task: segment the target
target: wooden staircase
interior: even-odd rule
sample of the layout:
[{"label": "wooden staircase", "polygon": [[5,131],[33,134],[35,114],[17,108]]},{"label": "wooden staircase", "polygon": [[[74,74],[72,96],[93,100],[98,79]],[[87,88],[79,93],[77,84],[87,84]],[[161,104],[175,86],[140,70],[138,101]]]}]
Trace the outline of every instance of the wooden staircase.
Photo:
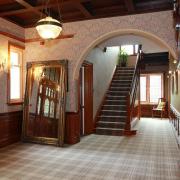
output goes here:
[{"label": "wooden staircase", "polygon": [[130,91],[131,86],[134,73],[134,67],[123,67],[117,66],[110,86],[108,91],[107,92],[105,100],[99,117],[99,121],[97,122],[96,131],[97,134],[112,135],[124,135],[125,125],[126,127],[127,111],[127,95]]},{"label": "wooden staircase", "polygon": [[131,129],[131,125],[133,117],[133,110],[137,94],[137,90],[139,85],[140,71],[139,64],[141,57],[141,51],[139,51],[135,67],[123,67],[117,66],[108,90],[107,90],[104,101],[99,112],[98,120],[96,123],[96,128],[95,130],[96,134],[105,135],[112,135],[117,136],[128,135],[132,135],[136,134],[136,131]]}]

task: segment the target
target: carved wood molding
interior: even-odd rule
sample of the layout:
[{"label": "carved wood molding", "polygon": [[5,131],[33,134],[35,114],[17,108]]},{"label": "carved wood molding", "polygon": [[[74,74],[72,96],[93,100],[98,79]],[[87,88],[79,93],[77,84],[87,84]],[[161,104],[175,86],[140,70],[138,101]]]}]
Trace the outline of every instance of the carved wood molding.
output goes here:
[{"label": "carved wood molding", "polygon": [[[29,39],[21,38],[17,36],[7,32],[0,31],[0,35],[7,36],[5,37],[11,38],[15,40],[19,41],[23,43],[39,42],[41,42],[43,45],[45,42],[46,41],[40,38],[33,38]],[[65,35],[61,35],[57,38],[55,39],[51,39],[54,40],[65,39],[69,38],[73,38],[75,34],[63,34]]]},{"label": "carved wood molding", "polygon": [[[25,39],[25,43],[37,42],[46,43],[44,42],[46,41],[41,38],[34,38],[30,39]],[[61,35],[55,39],[51,39],[54,40],[65,39],[69,38],[73,38],[74,36],[74,34],[63,34],[65,35]]]}]

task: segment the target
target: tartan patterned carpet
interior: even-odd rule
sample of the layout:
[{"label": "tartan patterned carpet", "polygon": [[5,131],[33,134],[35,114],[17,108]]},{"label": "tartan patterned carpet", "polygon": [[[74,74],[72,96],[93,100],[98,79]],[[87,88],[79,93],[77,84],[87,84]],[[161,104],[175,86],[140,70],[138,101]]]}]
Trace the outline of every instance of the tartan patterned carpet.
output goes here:
[{"label": "tartan patterned carpet", "polygon": [[121,137],[98,135],[92,135],[82,138],[81,142],[75,145],[62,148],[50,146],[26,143],[28,144],[19,143],[0,149],[0,180],[71,180],[69,179],[76,180],[180,180],[180,153],[175,140],[170,124],[167,120],[149,119],[143,118],[137,126],[138,130],[138,135],[131,137]]}]

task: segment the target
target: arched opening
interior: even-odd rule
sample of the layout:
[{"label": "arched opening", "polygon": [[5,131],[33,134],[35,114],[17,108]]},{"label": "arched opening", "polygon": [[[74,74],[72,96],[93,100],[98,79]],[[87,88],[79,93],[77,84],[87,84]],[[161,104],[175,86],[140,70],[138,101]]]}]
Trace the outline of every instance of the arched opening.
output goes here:
[{"label": "arched opening", "polygon": [[73,73],[73,78],[74,80],[78,79],[79,72],[81,65],[90,51],[97,45],[106,40],[110,38],[111,38],[122,35],[129,35],[131,34],[141,36],[151,40],[160,45],[166,47],[173,58],[175,59],[177,58],[177,54],[176,53],[173,49],[173,48],[169,46],[166,42],[157,36],[151,33],[140,30],[134,29],[122,29],[124,30],[119,30],[111,32],[108,33],[101,36],[97,39],[95,40],[87,47],[85,49],[81,54],[80,57],[77,62],[76,65],[75,69]]},{"label": "arched opening", "polygon": [[[166,52],[167,62],[165,68],[167,68],[164,72],[163,77],[167,77],[168,68],[168,54],[171,54],[172,58],[176,58],[176,54],[172,48],[164,41],[152,34],[137,30],[124,30],[122,31],[114,32],[103,36],[99,38],[92,43],[86,49],[77,63],[76,69],[79,75],[79,70],[78,66],[82,66],[81,65],[85,59],[89,63],[93,63],[93,76],[95,75],[96,78],[93,78],[93,118],[94,122],[97,122],[97,119],[100,117],[106,118],[112,116],[111,119],[116,116],[109,113],[103,114],[99,116],[99,110],[102,103],[102,112],[122,111],[120,110],[114,110],[117,106],[124,107],[124,98],[121,104],[117,103],[115,105],[114,98],[119,98],[121,95],[120,91],[125,92],[129,91],[129,84],[126,82],[121,82],[121,88],[119,84],[115,83],[108,89],[109,85],[111,84],[111,80],[114,75],[116,64],[115,60],[117,56],[119,51],[119,47],[123,45],[128,45],[129,43],[134,46],[140,44],[147,45],[143,39],[150,43],[151,41],[154,53],[159,53],[157,47],[161,47],[162,52]],[[122,81],[128,81],[131,75],[129,73],[126,77],[121,77]],[[140,107],[136,104],[133,108],[134,111],[139,111]],[[130,59],[135,61],[136,57],[137,57],[135,52]],[[109,51],[105,53],[103,51],[103,47],[108,47]],[[139,38],[139,43],[133,44],[135,43],[134,39],[135,37]],[[168,88],[166,83],[163,84],[163,90]],[[128,41],[123,42],[118,38],[123,38]],[[109,42],[113,42],[114,39],[117,44],[108,44]],[[117,48],[117,50],[115,51],[110,50],[110,48]],[[164,96],[168,97],[166,90],[165,91]],[[153,73],[157,72],[157,70],[153,69]],[[107,56],[111,52],[112,56]],[[102,102],[106,101],[105,106]],[[138,102],[140,102],[140,98],[138,97]],[[109,95],[105,95],[107,91]],[[91,98],[87,95],[87,99]],[[122,44],[126,42],[128,44]],[[111,61],[113,57],[113,62]],[[117,89],[119,91],[117,94]],[[103,97],[108,97],[106,99]],[[73,78],[76,79],[76,76]],[[104,121],[100,121],[101,123]],[[109,58],[104,57],[106,56]],[[87,113],[90,114],[90,112]],[[146,52],[149,53],[151,52]],[[163,64],[164,66],[164,61]],[[131,67],[132,69],[132,64]],[[86,119],[88,118],[83,118]]]}]

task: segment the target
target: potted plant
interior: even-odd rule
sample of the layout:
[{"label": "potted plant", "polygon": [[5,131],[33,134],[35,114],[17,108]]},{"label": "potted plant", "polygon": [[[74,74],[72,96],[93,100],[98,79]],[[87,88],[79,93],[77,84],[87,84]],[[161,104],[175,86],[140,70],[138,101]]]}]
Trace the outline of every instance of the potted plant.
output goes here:
[{"label": "potted plant", "polygon": [[121,67],[125,67],[127,65],[128,55],[124,50],[120,50],[118,54],[118,65],[123,66]]}]

